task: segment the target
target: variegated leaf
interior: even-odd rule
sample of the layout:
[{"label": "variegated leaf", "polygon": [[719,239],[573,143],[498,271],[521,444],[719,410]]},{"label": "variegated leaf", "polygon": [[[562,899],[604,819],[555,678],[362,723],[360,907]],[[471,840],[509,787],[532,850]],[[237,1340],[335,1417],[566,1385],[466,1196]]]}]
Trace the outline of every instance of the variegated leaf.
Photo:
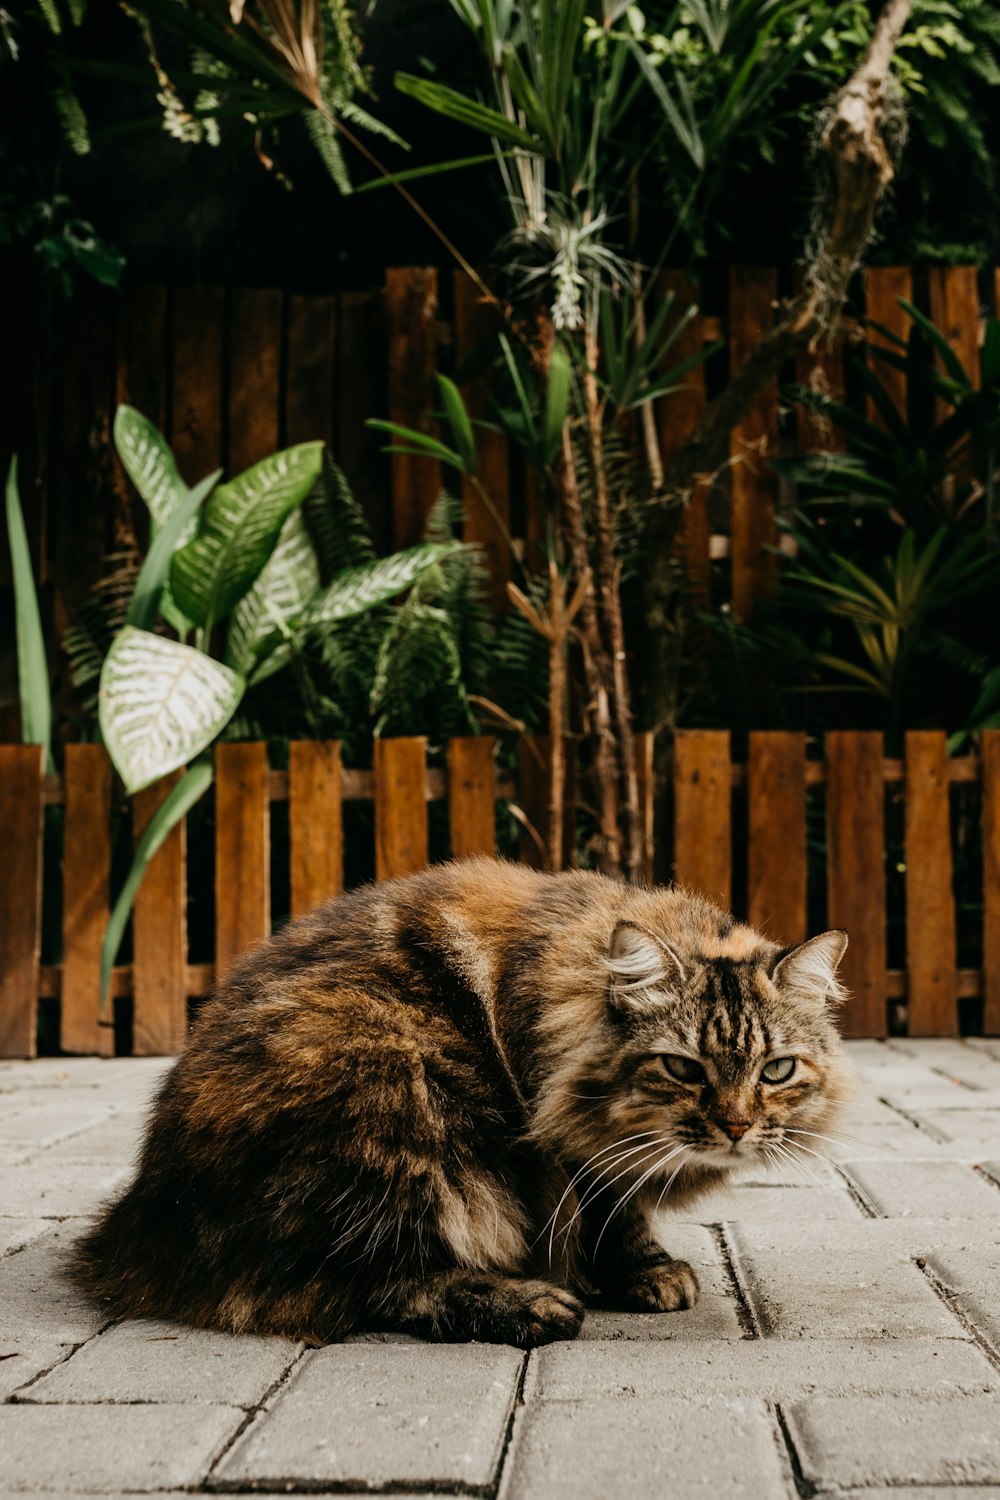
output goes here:
[{"label": "variegated leaf", "polygon": [[130,794],[190,761],[215,739],[234,713],[246,686],[239,675],[201,652],[180,643],[128,626],[118,633],[105,661],[100,680],[100,725],[107,749]]},{"label": "variegated leaf", "polygon": [[271,557],[249,590],[235,606],[228,630],[225,655],[229,666],[247,678],[270,642],[277,645],[288,624],[303,615],[320,588],[320,572],[316,553],[300,511],[295,509],[285,522]]},{"label": "variegated leaf", "polygon": [[427,568],[462,549],[459,543],[422,545],[340,572],[318,597],[305,618],[309,626],[329,625],[362,613],[390,600],[410,587]]},{"label": "variegated leaf", "polygon": [[199,534],[174,556],[171,572],[172,595],[188,617],[203,629],[226,615],[247,592],[268,561],[278,535],[289,514],[303,502],[321,472],[323,444],[318,442],[300,445],[269,457],[215,490],[202,511]]},{"label": "variegated leaf", "polygon": [[[114,440],[120,459],[135,487],[147,506],[155,526],[162,527],[188,494],[188,487],[179,475],[173,455],[165,440],[153,424],[134,408],[123,404],[117,409],[114,425]],[[190,535],[194,534],[196,522],[192,522]]]}]

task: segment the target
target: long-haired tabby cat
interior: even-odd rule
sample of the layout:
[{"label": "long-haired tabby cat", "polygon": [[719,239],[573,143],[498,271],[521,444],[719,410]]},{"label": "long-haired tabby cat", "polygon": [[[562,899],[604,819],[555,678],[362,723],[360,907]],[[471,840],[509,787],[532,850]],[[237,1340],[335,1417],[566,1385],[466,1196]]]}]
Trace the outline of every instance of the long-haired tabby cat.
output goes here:
[{"label": "long-haired tabby cat", "polygon": [[79,1245],[76,1279],[114,1315],[147,1315],[236,1331],[276,1332],[330,1342],[359,1329],[406,1328],[439,1339],[505,1341],[526,1346],[577,1334],[586,1298],[597,1292],[631,1309],[666,1311],[692,1306],[699,1290],[694,1272],[659,1245],[650,1226],[656,1209],[725,1181],[731,1169],[827,1132],[847,1085],[847,1068],[829,1011],[846,936],[832,931],[786,951],[697,896],[675,889],[637,890],[587,872],[547,875],[495,861],[471,860],[350,893],[283,929],[273,941],[245,955],[198,1016],[187,1048],[159,1090],[135,1180]]}]

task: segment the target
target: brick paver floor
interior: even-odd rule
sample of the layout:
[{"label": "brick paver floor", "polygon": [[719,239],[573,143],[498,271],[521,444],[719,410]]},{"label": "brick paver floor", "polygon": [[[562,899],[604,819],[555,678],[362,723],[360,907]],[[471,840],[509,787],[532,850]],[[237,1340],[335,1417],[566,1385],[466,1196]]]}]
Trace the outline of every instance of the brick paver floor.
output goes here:
[{"label": "brick paver floor", "polygon": [[60,1279],[60,1259],[96,1203],[125,1177],[151,1091],[167,1064],[156,1060],[55,1060],[0,1065],[0,1498],[30,1492],[114,1495],[181,1492],[498,1495],[500,1500],[838,1496],[881,1500],[1000,1499],[1000,1041],[908,1041],[851,1044],[865,1082],[844,1142],[801,1174],[760,1174],[666,1225],[668,1247],[696,1264],[704,1291],[695,1311],[659,1316],[593,1312],[579,1340],[526,1354],[500,1345],[435,1346],[374,1336],[314,1351],[282,1339],[234,1338],[144,1320],[106,1325]]}]

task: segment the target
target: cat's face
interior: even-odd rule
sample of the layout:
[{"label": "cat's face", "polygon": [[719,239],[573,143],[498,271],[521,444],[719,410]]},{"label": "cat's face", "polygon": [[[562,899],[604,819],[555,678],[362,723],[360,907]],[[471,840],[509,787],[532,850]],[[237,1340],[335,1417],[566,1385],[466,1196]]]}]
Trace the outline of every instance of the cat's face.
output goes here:
[{"label": "cat's face", "polygon": [[611,1030],[617,1035],[617,1087],[608,1103],[617,1136],[650,1133],[649,1139],[664,1142],[664,1166],[654,1176],[680,1168],[726,1168],[763,1160],[777,1163],[792,1155],[808,1163],[811,1152],[821,1153],[849,1086],[849,1072],[827,1005],[840,994],[834,972],[846,946],[844,933],[823,934],[776,961],[773,950],[742,960],[681,957],[652,934],[625,922],[616,929],[609,958]]}]

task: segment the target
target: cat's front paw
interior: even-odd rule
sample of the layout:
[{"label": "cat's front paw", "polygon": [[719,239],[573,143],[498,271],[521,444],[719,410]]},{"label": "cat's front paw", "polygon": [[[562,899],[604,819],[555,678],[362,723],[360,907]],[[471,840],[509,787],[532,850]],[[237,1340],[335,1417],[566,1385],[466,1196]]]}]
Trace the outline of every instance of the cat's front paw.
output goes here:
[{"label": "cat's front paw", "polygon": [[514,1283],[502,1299],[500,1309],[503,1340],[526,1349],[554,1341],[574,1339],[579,1332],[585,1312],[583,1304],[567,1289],[542,1281],[530,1281],[522,1283]]},{"label": "cat's front paw", "polygon": [[638,1311],[665,1312],[694,1308],[699,1294],[699,1284],[695,1271],[686,1263],[677,1259],[653,1264],[639,1270],[625,1290],[626,1305]]}]

